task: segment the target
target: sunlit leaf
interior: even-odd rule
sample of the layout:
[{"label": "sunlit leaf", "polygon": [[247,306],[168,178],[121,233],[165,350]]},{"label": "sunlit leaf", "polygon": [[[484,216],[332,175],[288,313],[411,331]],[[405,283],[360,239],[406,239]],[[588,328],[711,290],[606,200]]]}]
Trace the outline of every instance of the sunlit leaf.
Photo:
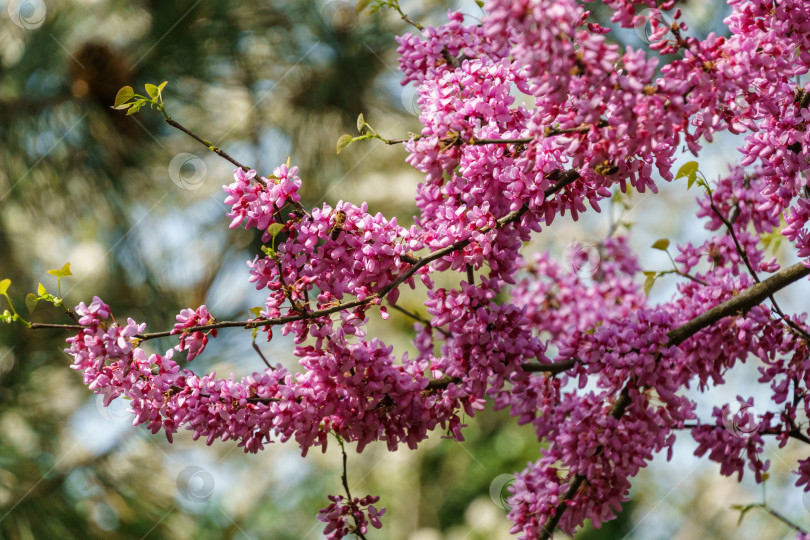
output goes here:
[{"label": "sunlit leaf", "polygon": [[348,134],[344,134],[338,139],[336,147],[337,154],[339,154],[349,145],[353,142],[353,137]]},{"label": "sunlit leaf", "polygon": [[267,231],[271,238],[274,238],[283,230],[284,226],[283,224],[275,223],[274,223],[269,226],[268,227]]},{"label": "sunlit leaf", "polygon": [[3,279],[0,283],[0,295],[7,295],[7,292],[11,284],[11,280],[9,279]]},{"label": "sunlit leaf", "polygon": [[47,274],[53,275],[59,278],[64,277],[71,276],[72,274],[70,267],[70,263],[68,261],[61,269],[57,270],[49,270]]},{"label": "sunlit leaf", "polygon": [[689,177],[696,174],[698,170],[698,161],[690,161],[681,166],[676,175],[674,179],[678,179],[684,177]]},{"label": "sunlit leaf", "polygon": [[37,303],[38,303],[39,299],[36,295],[32,293],[28,293],[25,298],[25,303],[26,307],[31,314],[36,307]]},{"label": "sunlit leaf", "polygon": [[132,87],[128,86],[124,86],[117,92],[114,103],[114,107],[118,108],[125,103],[131,99],[135,95]]},{"label": "sunlit leaf", "polygon": [[654,249],[658,250],[665,251],[667,250],[670,244],[670,240],[666,238],[664,238],[657,240],[651,247]]},{"label": "sunlit leaf", "polygon": [[158,87],[157,86],[153,84],[148,83],[144,85],[147,93],[152,99],[156,99],[158,97],[159,91]]},{"label": "sunlit leaf", "polygon": [[357,14],[361,14],[368,6],[371,2],[371,0],[358,0],[357,4],[356,5],[356,12]]},{"label": "sunlit leaf", "polygon": [[648,276],[644,284],[644,292],[646,296],[649,296],[651,290],[655,283],[657,275],[651,275],[653,276]]}]

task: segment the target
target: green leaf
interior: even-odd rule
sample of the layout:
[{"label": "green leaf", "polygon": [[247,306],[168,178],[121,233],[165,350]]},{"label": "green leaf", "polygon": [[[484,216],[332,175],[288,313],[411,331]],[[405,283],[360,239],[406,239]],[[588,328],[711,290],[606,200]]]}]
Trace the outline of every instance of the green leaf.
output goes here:
[{"label": "green leaf", "polygon": [[32,293],[28,293],[25,298],[25,304],[29,312],[32,313],[36,307],[37,303],[38,303],[39,299],[36,295]]},{"label": "green leaf", "polygon": [[284,226],[283,224],[275,223],[274,223],[269,226],[268,227],[267,231],[271,238],[274,238],[283,230]]},{"label": "green leaf", "polygon": [[740,512],[740,516],[738,521],[738,525],[742,523],[742,521],[745,516],[747,512],[754,508],[757,508],[765,506],[761,503],[752,503],[754,504],[742,505],[732,505],[732,509],[739,510]]},{"label": "green leaf", "polygon": [[337,154],[339,154],[348,146],[354,141],[352,136],[348,134],[344,134],[338,139],[336,147]]},{"label": "green leaf", "polygon": [[249,310],[252,314],[253,314],[255,318],[259,318],[261,313],[262,309],[261,307],[254,307]]},{"label": "green leaf", "polygon": [[117,93],[115,98],[114,105],[117,108],[125,103],[131,99],[135,95],[132,87],[128,86],[123,86]]},{"label": "green leaf", "polygon": [[73,275],[70,268],[70,263],[68,262],[59,270],[49,270],[48,273],[57,277],[58,278],[65,277]]},{"label": "green leaf", "polygon": [[388,7],[392,7],[390,3],[382,0],[377,0],[373,2],[373,3],[370,10],[369,9],[369,14],[373,14],[378,12],[381,8],[386,6]]},{"label": "green leaf", "polygon": [[642,271],[642,274],[648,277],[653,276],[654,276],[658,273],[655,271]]},{"label": "green leaf", "polygon": [[684,177],[690,177],[696,174],[698,170],[698,161],[690,161],[681,166],[676,175],[674,179],[678,179]]},{"label": "green leaf", "polygon": [[368,6],[371,2],[371,0],[358,0],[357,4],[356,5],[356,12],[357,14],[361,14]]},{"label": "green leaf", "polygon": [[160,84],[157,88],[159,93],[163,94],[162,93],[162,92],[166,85],[167,85],[168,81],[164,81],[164,82]]},{"label": "green leaf", "polygon": [[44,285],[40,282],[38,286],[37,293],[39,296],[43,296],[47,294],[47,291]]},{"label": "green leaf", "polygon": [[2,295],[7,296],[7,292],[11,284],[11,280],[9,279],[3,279],[0,283],[0,295]]},{"label": "green leaf", "polygon": [[153,84],[148,83],[146,84],[145,85],[145,89],[150,98],[155,99],[158,97],[159,91],[157,86]]},{"label": "green leaf", "polygon": [[645,296],[649,296],[651,290],[655,283],[657,275],[651,275],[653,276],[648,276],[644,284],[644,290]]},{"label": "green leaf", "polygon": [[114,110],[125,110],[129,108],[134,104],[132,103],[123,103],[125,104],[118,105],[113,107]]},{"label": "green leaf", "polygon": [[663,238],[658,240],[651,246],[652,248],[657,250],[666,251],[670,244],[670,240],[666,238]]},{"label": "green leaf", "polygon": [[144,103],[144,101],[143,100],[139,100],[133,103],[132,103],[129,109],[126,114],[126,116],[128,116],[137,113],[142,107]]},{"label": "green leaf", "polygon": [[357,130],[361,135],[365,126],[364,114],[360,113],[357,119]]}]

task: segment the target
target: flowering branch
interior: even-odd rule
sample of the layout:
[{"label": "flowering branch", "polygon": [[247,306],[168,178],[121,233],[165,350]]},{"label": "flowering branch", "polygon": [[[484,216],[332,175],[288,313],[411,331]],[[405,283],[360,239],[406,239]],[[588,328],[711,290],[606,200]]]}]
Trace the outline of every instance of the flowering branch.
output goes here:
[{"label": "flowering branch", "polygon": [[[466,247],[472,240],[463,239],[423,257],[413,259],[412,266],[389,284],[362,300],[355,300],[341,303],[327,308],[268,319],[257,319],[242,321],[219,321],[208,324],[191,327],[184,330],[189,333],[214,329],[239,327],[249,329],[279,325],[306,319],[315,319],[333,314],[345,310],[367,305],[376,300],[381,299],[413,275],[421,268],[432,262]],[[550,197],[579,178],[578,172],[570,171],[556,171],[548,176],[557,180],[555,184],[546,190],[545,197]],[[498,220],[495,227],[486,226],[481,228],[478,232],[485,233],[489,232],[495,228],[500,228],[519,220],[529,209],[527,204],[519,209],[509,213]],[[80,330],[84,327],[77,325],[62,325],[47,323],[33,323],[31,329],[59,328],[67,330]],[[172,330],[137,334],[133,337],[143,341],[172,335]]]},{"label": "flowering branch", "polygon": [[[775,292],[810,274],[810,268],[802,263],[797,263],[792,266],[783,270],[743,291],[729,300],[695,317],[686,323],[667,333],[669,340],[665,346],[669,347],[678,346],[692,336],[729,315],[739,312],[744,312],[759,304]],[[577,474],[571,482],[568,489],[556,507],[554,512],[550,518],[544,525],[538,537],[541,540],[549,540],[569,504],[585,481],[585,475]],[[622,416],[630,403],[629,391],[634,384],[632,379],[623,389],[610,411],[610,416],[617,419]]]}]

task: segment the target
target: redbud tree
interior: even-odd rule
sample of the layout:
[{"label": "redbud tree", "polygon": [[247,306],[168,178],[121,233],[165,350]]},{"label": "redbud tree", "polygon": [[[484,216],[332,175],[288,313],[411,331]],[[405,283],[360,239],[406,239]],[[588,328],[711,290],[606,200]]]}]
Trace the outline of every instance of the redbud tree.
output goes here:
[{"label": "redbud tree", "polygon": [[[2,318],[34,329],[58,327],[71,332],[66,349],[87,386],[108,404],[119,396],[127,399],[135,420],[170,439],[182,427],[207,442],[235,439],[246,452],[260,452],[269,442],[294,440],[304,454],[334,443],[361,451],[373,443],[416,449],[435,429],[460,442],[466,422],[487,406],[507,410],[543,444],[538,459],[516,474],[509,501],[513,533],[524,539],[549,538],[557,529],[571,535],[589,519],[596,527],[620,513],[634,477],[662,450],[671,456],[677,436],[691,436],[698,444],[696,453],[720,464],[720,474],[742,476],[746,468],[762,483],[770,465],[762,456],[765,438],[774,437],[783,448],[791,438],[810,445],[810,336],[807,315],[783,312],[773,294],[810,275],[810,200],[807,196],[810,167],[810,94],[800,83],[810,67],[810,4],[805,0],[728,0],[727,36],[691,37],[680,10],[662,18],[660,10],[673,10],[674,0],[604,0],[616,27],[649,27],[650,49],[623,48],[607,38],[610,30],[591,19],[585,5],[574,0],[487,0],[480,21],[451,11],[443,25],[426,28],[406,15],[395,0],[358,1],[358,12],[390,6],[416,29],[398,38],[402,83],[417,86],[422,131],[399,140],[382,137],[359,115],[356,134],[339,138],[337,151],[362,140],[402,145],[407,162],[425,176],[415,195],[418,214],[410,229],[353,201],[307,208],[300,202],[298,168],[287,162],[263,176],[171,119],[164,104],[164,86],[147,85],[145,96],[122,88],[114,106],[131,114],[147,105],[236,166],[233,181],[224,187],[229,226],[261,230],[264,248],[249,262],[250,285],[267,293],[265,304],[240,321],[221,321],[204,306],[180,310],[174,329],[147,332],[147,324],[118,314],[98,297],[65,311],[74,323],[57,325],[25,321],[11,305]],[[524,244],[553,230],[559,217],[597,211],[616,191],[657,192],[657,183],[681,179],[683,187],[699,185],[696,215],[714,235],[700,244],[654,244],[671,255],[672,270],[642,273],[627,238],[615,230],[598,245],[600,266],[590,277],[568,272],[548,253],[523,258]],[[191,361],[224,331],[244,332],[247,339],[291,335],[301,369],[294,372],[273,364],[244,377],[197,374],[178,365],[178,354]],[[753,398],[740,397],[736,407],[715,408],[712,418],[699,418],[688,390],[708,391],[725,382],[728,371],[744,361],[754,362],[772,400],[766,413],[753,415]],[[361,537],[382,524],[378,497],[350,494],[344,451],[343,489],[319,515],[328,538]],[[674,171],[673,162],[684,153],[696,154],[721,131],[745,136],[729,175],[709,181],[692,161]],[[416,355],[400,354],[365,330],[371,318],[387,319],[392,308],[414,318]],[[763,235],[783,235],[800,261],[786,268],[764,254]],[[673,296],[656,305],[647,300],[650,286],[664,276],[678,281]],[[396,303],[407,288],[424,297],[424,313],[406,310]],[[142,343],[174,335],[178,344],[163,354],[147,354]],[[810,490],[810,457],[794,464],[795,484]],[[47,301],[64,308],[65,300],[40,286],[25,302]],[[440,287],[433,279],[442,272],[456,286]],[[531,97],[532,107],[516,103],[519,94]],[[0,291],[9,301],[9,280],[3,280]],[[60,279],[70,274],[68,266],[54,273]],[[810,538],[797,524],[799,538]]]}]

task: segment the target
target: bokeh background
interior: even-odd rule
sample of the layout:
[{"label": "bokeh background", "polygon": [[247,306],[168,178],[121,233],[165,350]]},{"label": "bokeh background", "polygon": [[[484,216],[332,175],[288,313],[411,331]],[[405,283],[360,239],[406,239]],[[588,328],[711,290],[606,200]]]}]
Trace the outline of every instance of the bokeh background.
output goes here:
[{"label": "bokeh background", "polygon": [[[359,112],[383,136],[398,138],[420,129],[414,88],[399,86],[394,37],[408,27],[391,11],[357,17],[353,1],[111,0],[0,0],[0,278],[11,278],[14,304],[24,313],[23,297],[41,282],[54,291],[56,281],[46,272],[70,261],[74,275],[63,282],[62,293],[70,306],[100,295],[118,316],[147,322],[152,330],[170,328],[179,309],[206,304],[219,319],[238,319],[264,300],[247,282],[246,262],[259,249],[259,238],[245,231],[227,229],[221,184],[229,183],[233,167],[146,109],[132,118],[109,109],[120,86],[169,81],[164,96],[171,116],[265,175],[288,158],[302,169],[304,205],[368,200],[370,208],[410,224],[415,213],[413,194],[420,175],[405,164],[403,148],[359,142],[336,157],[334,144],[342,133],[353,133]],[[175,538],[320,538],[323,525],[314,518],[329,493],[340,493],[340,457],[335,448],[303,459],[295,445],[274,444],[258,455],[246,455],[231,442],[207,446],[181,433],[170,446],[163,437],[135,427],[121,400],[106,408],[85,388],[63,352],[65,333],[1,326],[0,331],[0,538]],[[417,451],[388,452],[380,445],[350,456],[349,479],[355,494],[380,494],[387,509],[383,528],[368,537],[415,540],[509,538],[504,495],[514,473],[538,457],[538,441],[506,414],[486,411],[469,423],[464,444],[444,440],[438,432]],[[759,487],[716,478],[717,467],[691,458],[694,446],[684,439],[671,463],[660,458],[639,477],[624,514],[598,531],[586,529],[577,538],[784,538],[790,530],[762,513],[751,512],[740,527],[730,504],[761,501]],[[698,240],[708,235],[690,216],[696,194],[676,185],[663,187],[667,198],[625,197],[606,213],[575,222],[561,220],[531,248],[564,252],[571,242],[596,243],[620,214],[628,225],[645,222],[632,232],[646,269],[667,268],[666,256],[648,248],[657,237]],[[224,332],[189,369],[242,376],[263,367],[244,332]],[[810,523],[806,505],[786,474],[801,448],[775,456],[768,501],[798,521]],[[402,8],[421,23],[441,22],[447,9],[461,9],[475,19],[482,13],[474,1],[402,1]],[[681,2],[696,35],[720,30],[728,8],[719,1]],[[374,321],[372,331],[406,351],[413,324],[395,312],[385,325]],[[720,137],[700,165],[710,178],[722,173],[737,139]],[[700,403],[704,412],[751,389],[756,371],[741,373],[724,392]],[[280,336],[260,348],[270,361],[296,367],[290,342]],[[57,310],[40,305],[29,318],[41,322],[68,322]],[[618,32],[612,39],[644,47],[645,28]],[[653,291],[653,299],[665,299],[675,284],[661,281]],[[400,301],[419,311],[423,300],[415,295]],[[160,352],[173,345],[169,340],[147,344]],[[595,16],[605,20],[606,11],[594,4]]]}]

